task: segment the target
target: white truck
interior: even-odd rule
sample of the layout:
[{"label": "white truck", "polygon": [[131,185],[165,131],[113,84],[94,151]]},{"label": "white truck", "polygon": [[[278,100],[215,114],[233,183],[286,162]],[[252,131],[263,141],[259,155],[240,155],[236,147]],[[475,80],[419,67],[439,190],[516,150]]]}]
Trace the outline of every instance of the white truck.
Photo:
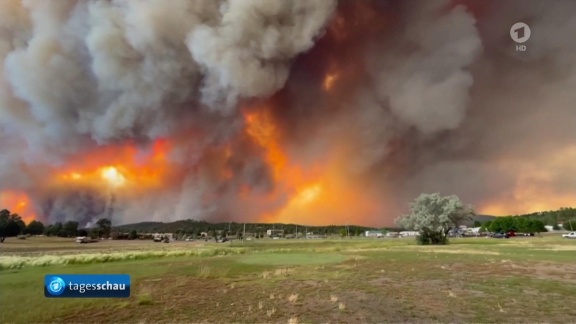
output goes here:
[{"label": "white truck", "polygon": [[91,240],[91,238],[86,236],[82,236],[80,237],[76,237],[76,243],[89,243]]},{"label": "white truck", "polygon": [[567,234],[563,234],[562,237],[565,238],[569,238],[576,239],[576,232],[571,232]]}]

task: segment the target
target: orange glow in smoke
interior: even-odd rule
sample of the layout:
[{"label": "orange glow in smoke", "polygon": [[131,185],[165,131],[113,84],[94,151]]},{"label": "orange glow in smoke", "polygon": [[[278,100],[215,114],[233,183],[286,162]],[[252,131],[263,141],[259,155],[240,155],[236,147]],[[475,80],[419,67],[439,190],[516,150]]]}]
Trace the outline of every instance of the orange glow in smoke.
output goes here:
[{"label": "orange glow in smoke", "polygon": [[114,187],[118,187],[123,185],[124,184],[126,180],[124,176],[114,167],[113,166],[109,166],[100,169],[99,172],[102,178],[108,182],[110,186]]},{"label": "orange glow in smoke", "polygon": [[273,170],[274,179],[279,179],[283,170],[286,165],[286,159],[278,143],[278,135],[276,127],[275,127],[267,110],[262,110],[257,113],[253,112],[245,114],[246,130],[247,134],[260,146],[265,149],[266,155],[266,160]]},{"label": "orange glow in smoke", "polygon": [[[147,151],[142,152],[133,144],[103,146],[71,158],[69,164],[53,170],[48,174],[46,179],[38,184],[44,191],[57,190],[61,188],[95,188],[105,192],[109,190],[124,190],[128,193],[138,190],[145,190],[160,187],[165,183],[169,168],[167,157],[166,157],[172,147],[166,140],[155,140]],[[5,208],[20,215],[26,223],[36,218],[31,201],[25,193],[17,191],[1,191],[0,196],[0,208]]]},{"label": "orange glow in smoke", "polygon": [[32,205],[29,198],[25,193],[18,191],[0,191],[0,209],[7,209],[13,214],[18,214],[26,224],[36,219],[36,216]]},{"label": "orange glow in smoke", "polygon": [[168,163],[166,156],[170,149],[170,145],[164,140],[156,140],[148,152],[141,153],[136,146],[132,144],[104,146],[71,159],[70,165],[55,170],[57,176],[49,181],[48,186],[67,186],[74,185],[118,189],[122,187],[143,188],[155,187],[161,185],[168,170]]},{"label": "orange glow in smoke", "polygon": [[259,216],[260,220],[266,222],[297,223],[306,224],[341,224],[347,222],[368,222],[377,212],[377,201],[371,200],[358,184],[347,180],[342,172],[341,158],[337,151],[342,148],[336,148],[331,154],[322,157],[313,165],[303,165],[297,160],[292,160],[287,156],[280,140],[280,135],[274,121],[265,108],[245,114],[246,126],[246,132],[263,150],[265,158],[274,174],[275,190],[269,198],[273,200],[274,198],[288,196],[282,205],[274,211]]},{"label": "orange glow in smoke", "polygon": [[323,83],[323,89],[326,91],[330,91],[332,88],[334,84],[338,79],[339,78],[339,74],[337,73],[330,73],[325,76]]},{"label": "orange glow in smoke", "polygon": [[513,190],[507,195],[495,198],[482,204],[478,208],[478,212],[482,214],[501,216],[525,214],[542,211],[556,210],[562,207],[573,207],[576,201],[576,184],[560,190],[554,186],[555,180],[568,174],[576,174],[576,164],[572,163],[576,160],[576,145],[561,150],[557,150],[555,154],[544,155],[540,158],[525,164],[504,160],[500,162],[502,169],[515,170],[516,174],[516,182]]}]

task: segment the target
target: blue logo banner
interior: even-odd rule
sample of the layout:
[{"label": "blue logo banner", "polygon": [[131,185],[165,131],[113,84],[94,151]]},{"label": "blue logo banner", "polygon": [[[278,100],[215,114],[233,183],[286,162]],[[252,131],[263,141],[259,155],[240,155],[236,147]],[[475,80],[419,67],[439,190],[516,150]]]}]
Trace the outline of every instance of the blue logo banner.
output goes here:
[{"label": "blue logo banner", "polygon": [[44,291],[45,297],[54,298],[126,298],[130,296],[130,276],[126,274],[47,274],[44,278]]}]

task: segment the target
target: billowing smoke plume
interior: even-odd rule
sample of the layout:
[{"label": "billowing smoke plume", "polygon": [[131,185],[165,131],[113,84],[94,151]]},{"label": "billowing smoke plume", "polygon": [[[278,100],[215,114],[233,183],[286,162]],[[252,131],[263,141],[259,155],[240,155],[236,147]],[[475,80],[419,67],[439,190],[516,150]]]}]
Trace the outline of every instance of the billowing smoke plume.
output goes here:
[{"label": "billowing smoke plume", "polygon": [[[255,220],[309,223],[346,223],[389,224],[420,191],[456,194],[482,212],[501,214],[556,208],[576,202],[576,147],[574,143],[576,87],[575,3],[571,1],[538,2],[418,1],[247,0],[243,1],[181,0],[167,1],[20,1],[0,0],[0,195],[0,203],[16,205],[23,194],[30,202],[29,212],[49,222],[76,219],[85,224],[112,213],[114,223],[174,219]],[[517,52],[508,30],[517,21],[527,22],[533,31],[525,52]]]}]

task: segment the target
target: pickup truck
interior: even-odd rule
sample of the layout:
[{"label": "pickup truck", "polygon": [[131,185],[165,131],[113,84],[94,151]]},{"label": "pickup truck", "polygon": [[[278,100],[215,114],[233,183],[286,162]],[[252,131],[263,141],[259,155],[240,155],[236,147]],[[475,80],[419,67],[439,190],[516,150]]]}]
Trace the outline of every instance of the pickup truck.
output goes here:
[{"label": "pickup truck", "polygon": [[571,232],[567,234],[563,234],[562,237],[565,238],[571,238],[576,239],[576,232]]}]

